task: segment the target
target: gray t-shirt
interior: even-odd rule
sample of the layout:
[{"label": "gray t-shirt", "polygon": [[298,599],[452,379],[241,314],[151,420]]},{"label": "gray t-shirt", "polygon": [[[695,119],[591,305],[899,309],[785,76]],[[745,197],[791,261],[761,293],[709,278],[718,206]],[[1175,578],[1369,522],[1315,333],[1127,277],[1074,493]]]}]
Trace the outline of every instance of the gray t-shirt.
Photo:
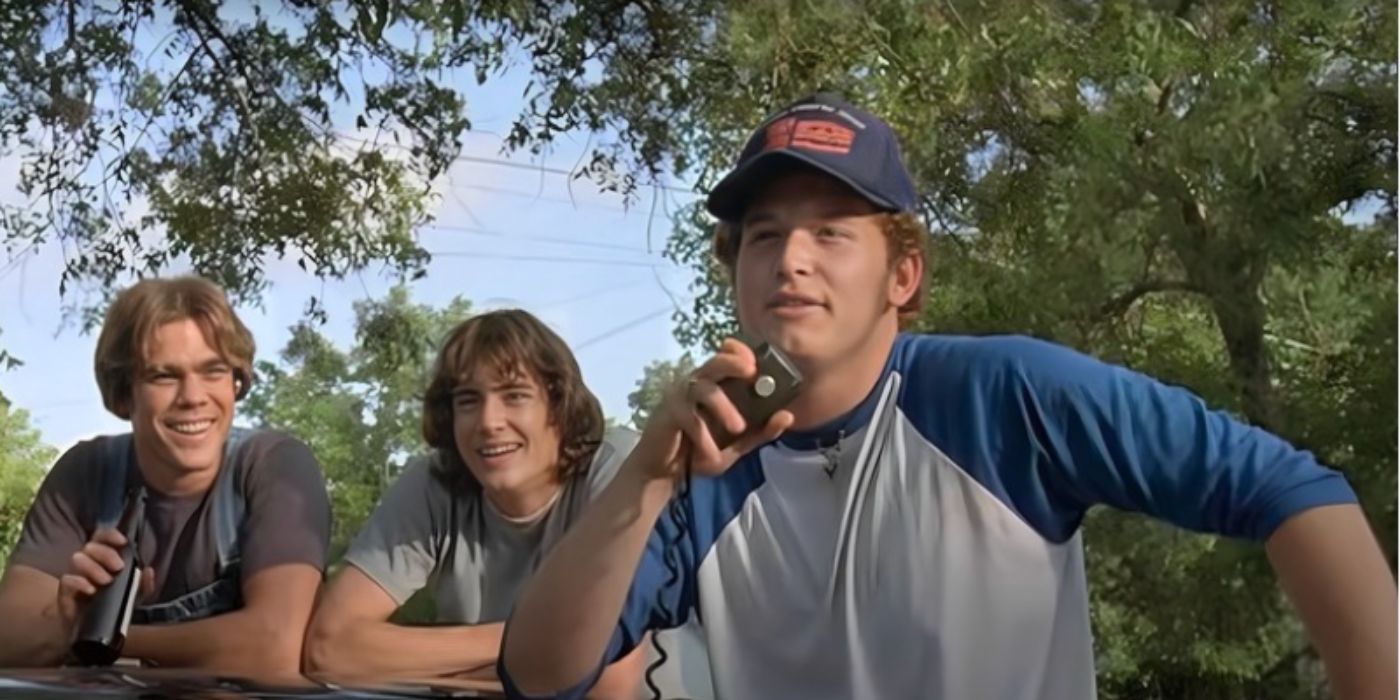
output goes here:
[{"label": "gray t-shirt", "polygon": [[545,553],[580,515],[585,505],[610,481],[639,438],[635,432],[622,428],[608,429],[588,469],[565,484],[557,502],[545,516],[527,525],[508,522],[484,498],[479,489],[454,494],[434,471],[441,469],[436,453],[413,459],[352,542],[345,558],[383,588],[400,606],[419,590],[431,586],[439,623],[474,624],[502,621],[510,614],[517,592]]},{"label": "gray t-shirt", "polygon": [[[240,529],[241,573],[243,580],[264,569],[287,563],[304,563],[323,571],[325,565],[331,525],[330,507],[320,464],[304,442],[284,433],[262,429],[251,433],[233,463],[220,466],[241,471],[240,483],[246,510]],[[82,548],[94,532],[101,502],[107,436],[80,442],[60,457],[45,479],[29,511],[9,563],[30,566],[58,578],[68,571],[73,553]],[[218,576],[217,542],[210,499],[206,493],[183,497],[168,496],[149,488],[142,538],[138,545],[142,560],[154,569],[157,595],[148,603],[165,602],[212,583]],[[128,479],[141,480],[140,473],[133,461]]]}]

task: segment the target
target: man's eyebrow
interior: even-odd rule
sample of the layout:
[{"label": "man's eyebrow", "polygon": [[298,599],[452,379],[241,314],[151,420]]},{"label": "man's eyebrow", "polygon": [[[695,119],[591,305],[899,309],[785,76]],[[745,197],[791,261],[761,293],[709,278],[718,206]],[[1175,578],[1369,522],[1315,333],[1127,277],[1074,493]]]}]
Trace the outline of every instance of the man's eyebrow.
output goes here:
[{"label": "man's eyebrow", "polygon": [[840,204],[835,204],[819,212],[819,217],[827,220],[849,219],[861,217],[870,215],[870,212],[851,206],[843,206]]},{"label": "man's eyebrow", "polygon": [[775,215],[769,212],[759,212],[745,217],[741,222],[741,226],[748,227],[760,223],[766,223],[778,219]]}]

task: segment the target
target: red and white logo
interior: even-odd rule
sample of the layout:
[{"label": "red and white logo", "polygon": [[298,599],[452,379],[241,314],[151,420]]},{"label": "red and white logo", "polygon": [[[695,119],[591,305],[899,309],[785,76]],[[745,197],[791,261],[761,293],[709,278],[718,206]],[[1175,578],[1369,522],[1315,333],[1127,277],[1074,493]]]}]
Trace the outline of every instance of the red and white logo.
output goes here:
[{"label": "red and white logo", "polygon": [[770,124],[765,131],[765,142],[762,150],[766,151],[781,148],[794,148],[842,155],[850,152],[855,138],[854,130],[830,121],[818,119],[800,119],[796,117],[785,117]]}]

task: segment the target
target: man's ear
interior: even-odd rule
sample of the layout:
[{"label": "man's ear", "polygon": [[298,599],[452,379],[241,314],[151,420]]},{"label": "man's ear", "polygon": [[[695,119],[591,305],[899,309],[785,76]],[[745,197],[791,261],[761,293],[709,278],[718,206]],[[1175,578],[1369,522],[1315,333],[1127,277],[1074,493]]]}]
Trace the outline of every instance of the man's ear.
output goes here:
[{"label": "man's ear", "polygon": [[233,367],[233,401],[239,401],[248,398],[248,392],[253,391],[253,382],[255,381],[252,369],[244,369],[241,367]]},{"label": "man's ear", "polygon": [[917,252],[912,250],[903,254],[893,263],[891,270],[888,301],[896,309],[903,309],[918,291],[924,275],[924,260]]}]

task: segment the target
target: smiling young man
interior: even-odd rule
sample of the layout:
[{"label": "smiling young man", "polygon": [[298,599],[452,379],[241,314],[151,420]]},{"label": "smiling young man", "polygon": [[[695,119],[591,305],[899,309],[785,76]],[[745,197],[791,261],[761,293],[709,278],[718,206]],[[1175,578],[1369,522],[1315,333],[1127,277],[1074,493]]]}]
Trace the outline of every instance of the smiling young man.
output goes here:
[{"label": "smiling young man", "polygon": [[126,542],[112,527],[130,490],[143,486],[147,494],[146,519],[138,546],[144,595],[135,612],[123,655],[158,666],[188,667],[266,677],[298,672],[304,629],[322,576],[330,528],[330,510],[320,466],[305,444],[284,434],[231,428],[236,403],[251,387],[254,341],[218,286],[197,277],[144,280],[119,294],[106,315],[95,353],[95,375],[106,409],[132,424],[130,433],[82,441],[59,458],[37,493],[0,585],[0,667],[63,664],[85,603],[123,566],[117,550]]},{"label": "smiling young man", "polygon": [[[784,350],[805,376],[802,395],[763,426],[748,426],[716,384],[727,378],[753,379],[753,352],[731,339],[686,382],[672,389],[616,477],[549,556],[521,595],[506,631],[500,673],[511,697],[581,697],[602,665],[634,648],[645,631],[682,624],[693,613],[703,622],[718,698],[973,698],[991,700],[1088,700],[1096,695],[1080,522],[1088,508],[1100,504],[1148,514],[1190,529],[1263,542],[1285,590],[1297,606],[1340,698],[1390,698],[1396,693],[1396,583],[1345,479],[1277,438],[1210,409],[1190,393],[1049,343],[1021,337],[954,337],[900,333],[900,316],[916,313],[923,295],[925,233],[912,213],[917,199],[891,129],[879,118],[831,96],[816,96],[791,105],[762,125],[706,203],[721,222],[715,251],[732,275],[740,327]],[[700,416],[702,410],[749,436],[718,450]]]},{"label": "smiling young man", "polygon": [[[475,316],[459,324],[449,335],[437,359],[424,401],[423,434],[432,451],[410,462],[348,549],[347,566],[330,581],[307,634],[306,658],[308,671],[340,679],[464,675],[493,679],[502,626],[519,589],[541,558],[613,475],[636,441],[636,434],[624,429],[605,430],[602,412],[565,343],[534,316],[519,310],[502,310]],[[635,697],[645,652],[640,650],[605,671],[596,697]],[[389,619],[413,594],[427,587],[436,603],[436,626],[398,625]]]}]

